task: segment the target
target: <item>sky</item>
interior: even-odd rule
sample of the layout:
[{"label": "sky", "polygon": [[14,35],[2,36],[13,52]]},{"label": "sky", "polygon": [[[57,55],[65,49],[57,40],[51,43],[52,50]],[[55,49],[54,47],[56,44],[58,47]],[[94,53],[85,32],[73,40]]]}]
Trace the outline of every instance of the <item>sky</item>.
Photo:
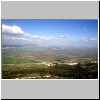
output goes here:
[{"label": "sky", "polygon": [[9,45],[14,44],[12,45],[30,44],[46,45],[55,46],[63,46],[70,47],[68,46],[79,47],[97,47],[98,45],[98,20],[2,20],[2,44]]}]

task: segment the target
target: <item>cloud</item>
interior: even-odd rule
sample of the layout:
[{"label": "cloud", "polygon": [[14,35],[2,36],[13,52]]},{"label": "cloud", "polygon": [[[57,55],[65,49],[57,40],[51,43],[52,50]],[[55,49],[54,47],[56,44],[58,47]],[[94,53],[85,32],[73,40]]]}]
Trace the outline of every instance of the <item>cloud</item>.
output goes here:
[{"label": "cloud", "polygon": [[14,25],[13,26],[9,26],[4,24],[2,26],[2,35],[5,35],[11,37],[21,37],[23,35],[24,31],[19,27]]},{"label": "cloud", "polygon": [[91,41],[96,41],[98,39],[94,38],[90,38]]},{"label": "cloud", "polygon": [[9,37],[9,39],[12,38],[10,39],[15,39],[19,40],[17,39],[22,40],[30,40],[28,41],[36,39],[40,39],[40,36],[33,35],[27,34],[21,29],[21,27],[13,25],[14,26],[10,26],[3,24],[2,27],[2,34],[4,38],[4,35],[6,39],[7,38]]},{"label": "cloud", "polygon": [[48,41],[57,41],[65,39],[67,37],[65,35],[57,36],[41,36],[33,34],[25,33],[22,29],[21,27],[15,25],[11,26],[3,24],[2,27],[2,36],[4,41],[7,41],[8,39],[8,42],[12,40],[15,40],[17,44],[18,39],[20,42],[21,40],[26,41],[36,41],[34,42],[41,41],[45,41],[43,42]]},{"label": "cloud", "polygon": [[84,37],[82,38],[81,39],[81,40],[87,42],[88,40],[88,39]]},{"label": "cloud", "polygon": [[24,32],[20,27],[13,25],[14,26],[9,26],[4,24],[2,26],[2,32],[9,33],[24,33]]},{"label": "cloud", "polygon": [[93,41],[97,41],[97,39],[92,37],[88,38],[84,37],[82,38],[81,39],[81,40],[86,42]]},{"label": "cloud", "polygon": [[96,45],[97,43],[97,38],[91,37],[89,38],[85,37],[75,40],[69,36],[64,34],[60,35],[52,35],[54,36],[47,35],[49,36],[45,35],[40,35],[42,36],[35,34],[31,34],[27,33],[23,30],[22,29],[21,27],[15,25],[11,26],[10,26],[3,24],[2,27],[2,43],[9,44],[31,44],[29,43],[42,44],[56,45],[60,45],[63,46],[61,45],[72,46],[83,46]]}]

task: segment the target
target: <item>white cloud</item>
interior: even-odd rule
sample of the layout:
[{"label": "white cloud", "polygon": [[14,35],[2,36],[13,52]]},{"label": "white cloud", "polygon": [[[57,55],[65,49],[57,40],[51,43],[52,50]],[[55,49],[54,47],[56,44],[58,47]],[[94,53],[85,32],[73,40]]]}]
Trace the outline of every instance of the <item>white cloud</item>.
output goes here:
[{"label": "white cloud", "polygon": [[90,38],[90,40],[94,41],[98,40],[95,38]]},{"label": "white cloud", "polygon": [[86,42],[93,41],[97,41],[97,39],[92,37],[88,38],[84,37],[80,39]]},{"label": "white cloud", "polygon": [[25,33],[21,28],[21,27],[15,25],[11,26],[3,24],[2,27],[2,36],[4,40],[9,39],[8,43],[10,40],[10,39],[13,40],[19,41],[17,40],[21,41],[19,40],[28,41],[45,41],[43,42],[48,41],[57,41],[65,39],[67,37],[65,35],[57,36],[42,36],[31,34]]},{"label": "white cloud", "polygon": [[2,26],[2,32],[7,33],[24,33],[24,32],[20,27],[13,25],[14,26],[9,26],[4,24]]},{"label": "white cloud", "polygon": [[88,40],[88,39],[84,37],[80,39],[84,40],[83,41],[87,42]]},{"label": "white cloud", "polygon": [[2,27],[2,35],[5,35],[5,37],[18,37],[16,38],[21,37],[24,35],[24,32],[20,27],[16,26],[12,25],[14,26],[10,26],[3,24]]}]

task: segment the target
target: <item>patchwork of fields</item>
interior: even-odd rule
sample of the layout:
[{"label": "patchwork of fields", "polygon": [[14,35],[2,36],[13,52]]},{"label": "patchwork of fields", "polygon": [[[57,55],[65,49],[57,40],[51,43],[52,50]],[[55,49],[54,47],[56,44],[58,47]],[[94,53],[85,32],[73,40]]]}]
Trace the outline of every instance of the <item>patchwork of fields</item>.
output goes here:
[{"label": "patchwork of fields", "polygon": [[[75,79],[79,78],[86,79],[88,78],[93,79],[98,78],[98,68],[97,59],[98,61],[97,54],[97,50],[93,50],[87,49],[89,50],[79,49],[72,49],[74,48],[68,49],[64,48],[50,47],[41,47],[37,46],[33,47],[34,46],[29,47],[25,46],[27,47],[6,48],[2,48],[2,78],[5,79],[43,79]],[[79,64],[75,65],[69,65],[63,64],[67,62],[76,62]],[[48,63],[53,64],[55,64],[52,66],[48,66]],[[91,63],[91,61],[95,61],[95,63]]]}]

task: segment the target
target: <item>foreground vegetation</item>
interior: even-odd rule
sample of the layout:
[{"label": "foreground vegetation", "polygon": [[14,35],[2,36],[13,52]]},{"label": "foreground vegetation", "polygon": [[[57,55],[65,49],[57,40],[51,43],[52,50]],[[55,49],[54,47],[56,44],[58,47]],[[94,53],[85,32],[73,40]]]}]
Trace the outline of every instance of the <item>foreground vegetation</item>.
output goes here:
[{"label": "foreground vegetation", "polygon": [[89,63],[87,64],[80,64],[71,66],[69,65],[56,65],[52,67],[51,67],[49,71],[51,75],[57,76],[68,79],[94,79],[98,78],[98,65],[97,64]]},{"label": "foreground vegetation", "polygon": [[80,63],[76,65],[72,65],[56,64],[55,66],[51,66],[49,67],[43,64],[38,65],[36,64],[22,64],[12,65],[14,64],[9,65],[3,64],[2,73],[2,78],[5,79],[11,79],[20,78],[18,79],[23,78],[38,79],[97,79],[98,77],[98,67],[97,63],[92,63],[80,64]]}]

